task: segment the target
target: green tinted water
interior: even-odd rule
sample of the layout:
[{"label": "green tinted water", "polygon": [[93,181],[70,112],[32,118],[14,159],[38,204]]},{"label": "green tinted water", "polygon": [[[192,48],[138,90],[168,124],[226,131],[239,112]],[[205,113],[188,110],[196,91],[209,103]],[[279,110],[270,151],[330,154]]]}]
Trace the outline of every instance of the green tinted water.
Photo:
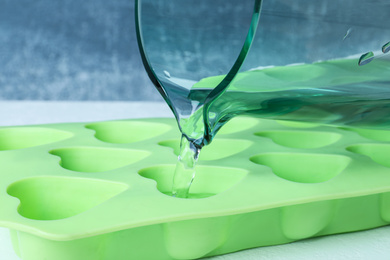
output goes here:
[{"label": "green tinted water", "polygon": [[[385,59],[374,60],[364,66],[360,67],[356,59],[343,59],[309,64],[253,70],[237,74],[226,92],[210,104],[201,106],[189,117],[180,122],[183,135],[181,151],[174,179],[173,194],[178,197],[186,197],[195,175],[195,164],[200,151],[203,146],[209,144],[222,126],[232,118],[238,115],[247,114],[263,118],[286,120],[357,127],[382,128],[386,129],[390,127],[390,61]],[[217,76],[204,79],[194,85],[188,98],[201,102],[210,93],[211,89],[222,80],[224,76]]]}]

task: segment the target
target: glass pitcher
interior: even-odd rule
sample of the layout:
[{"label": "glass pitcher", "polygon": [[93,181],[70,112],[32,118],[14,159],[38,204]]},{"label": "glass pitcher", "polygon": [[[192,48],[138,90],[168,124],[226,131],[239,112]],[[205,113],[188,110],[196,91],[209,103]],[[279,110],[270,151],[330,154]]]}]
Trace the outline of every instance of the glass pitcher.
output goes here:
[{"label": "glass pitcher", "polygon": [[390,128],[390,28],[387,22],[390,11],[390,2],[386,0],[369,1],[365,0],[319,0],[315,1],[305,0],[185,0],[137,0],[136,16],[138,41],[142,58],[149,76],[174,113],[184,137],[193,145],[199,148],[210,143],[217,132],[227,121],[237,115],[250,114],[265,118],[365,127]]}]

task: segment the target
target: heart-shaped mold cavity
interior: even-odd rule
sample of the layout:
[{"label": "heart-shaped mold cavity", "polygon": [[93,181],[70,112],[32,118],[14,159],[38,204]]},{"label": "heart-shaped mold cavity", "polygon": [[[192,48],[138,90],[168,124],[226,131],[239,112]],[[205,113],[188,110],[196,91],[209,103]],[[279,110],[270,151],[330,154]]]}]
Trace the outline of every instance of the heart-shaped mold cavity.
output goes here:
[{"label": "heart-shaped mold cavity", "polygon": [[38,127],[17,127],[13,128],[8,128],[0,129],[0,150],[11,150],[27,148],[57,142],[62,140],[67,139],[73,136],[73,134],[69,132],[54,129]]},{"label": "heart-shaped mold cavity", "polygon": [[[203,161],[207,161],[216,160],[228,157],[239,153],[245,150],[250,147],[253,143],[247,140],[233,139],[215,139],[211,145],[203,147],[199,157],[199,160]],[[178,156],[180,151],[180,140],[165,140],[167,141],[162,141],[158,143],[159,145],[172,148],[174,152],[174,154]]]},{"label": "heart-shaped mold cavity", "polygon": [[250,158],[252,162],[270,167],[276,175],[287,180],[302,183],[318,183],[327,181],[333,178],[343,171],[347,167],[351,160],[349,157],[339,155],[321,154],[290,153],[270,153],[268,154],[262,154],[254,156]]},{"label": "heart-shaped mold cavity", "polygon": [[[222,192],[230,188],[235,185],[247,175],[247,171],[239,168],[216,167],[212,166],[202,166],[198,165],[196,171],[196,177],[190,189],[189,198],[203,198],[212,196]],[[172,186],[173,176],[175,169],[175,165],[163,165],[159,166],[155,166],[143,169],[139,171],[140,175],[146,178],[152,179],[157,182],[157,189],[164,194],[170,195],[172,191]]]},{"label": "heart-shaped mold cavity", "polygon": [[352,152],[355,153],[364,155],[369,157],[374,161],[377,163],[386,167],[390,167],[390,162],[389,158],[390,150],[390,144],[355,144],[357,145],[352,145],[346,148],[347,150]]},{"label": "heart-shaped mold cavity", "polygon": [[272,139],[274,143],[287,147],[296,148],[311,149],[323,147],[332,144],[336,142],[341,138],[341,134],[326,132],[302,131],[264,131],[262,132],[255,133],[255,135]]},{"label": "heart-shaped mold cavity", "polygon": [[369,129],[351,128],[345,128],[343,127],[339,129],[355,132],[361,136],[371,140],[389,142],[390,140],[390,131],[386,130]]},{"label": "heart-shaped mold cavity", "polygon": [[311,65],[294,65],[292,66],[275,67],[271,68],[263,69],[262,72],[271,77],[290,82],[304,81],[308,81],[323,75],[327,70],[319,66]]},{"label": "heart-shaped mold cavity", "polygon": [[222,135],[229,134],[237,133],[251,128],[258,124],[259,121],[253,118],[243,117],[238,117],[232,119],[228,122],[219,130],[218,135]]},{"label": "heart-shaped mold cavity", "polygon": [[127,185],[119,183],[97,180],[78,178],[56,177],[34,177],[16,182],[10,185],[7,190],[8,194],[19,199],[20,203],[18,210],[19,214],[27,218],[37,220],[55,220],[62,219],[74,216],[84,212],[106,201],[127,189]]},{"label": "heart-shaped mold cavity", "polygon": [[95,137],[100,140],[104,142],[120,144],[137,142],[145,140],[150,139],[163,134],[170,130],[171,126],[165,124],[137,121],[113,121],[111,122],[106,122],[94,123],[86,125],[86,128],[90,129],[95,130]]},{"label": "heart-shaped mold cavity", "polygon": [[120,149],[110,148],[84,147],[71,147],[69,148],[63,148],[50,151],[51,154],[58,156],[61,158],[60,164],[63,168],[74,171],[81,172],[100,172],[113,170],[122,167],[135,163],[145,158],[150,155],[150,152],[139,150]]}]

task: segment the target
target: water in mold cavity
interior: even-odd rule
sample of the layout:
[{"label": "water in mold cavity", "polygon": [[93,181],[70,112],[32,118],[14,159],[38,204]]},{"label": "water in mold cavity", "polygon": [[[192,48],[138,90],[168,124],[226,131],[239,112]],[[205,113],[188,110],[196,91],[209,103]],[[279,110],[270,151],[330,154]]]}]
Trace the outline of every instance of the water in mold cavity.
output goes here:
[{"label": "water in mold cavity", "polygon": [[[207,198],[215,195],[217,194],[211,193],[189,193],[184,197],[187,199],[198,199]],[[171,192],[165,192],[164,194],[166,195],[175,197],[180,198],[178,195],[173,195],[173,193]],[[183,198],[183,197],[184,196],[180,197]]]}]

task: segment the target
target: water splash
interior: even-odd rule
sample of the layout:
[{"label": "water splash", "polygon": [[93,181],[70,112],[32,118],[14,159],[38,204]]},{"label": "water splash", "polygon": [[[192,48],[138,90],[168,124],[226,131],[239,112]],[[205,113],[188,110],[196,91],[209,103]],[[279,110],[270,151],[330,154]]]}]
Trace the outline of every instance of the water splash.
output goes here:
[{"label": "water splash", "polygon": [[371,62],[374,58],[374,53],[372,52],[368,52],[364,54],[359,58],[358,65],[361,66],[365,65]]},{"label": "water splash", "polygon": [[390,41],[388,42],[382,46],[382,52],[384,53],[388,53],[390,50]]}]

